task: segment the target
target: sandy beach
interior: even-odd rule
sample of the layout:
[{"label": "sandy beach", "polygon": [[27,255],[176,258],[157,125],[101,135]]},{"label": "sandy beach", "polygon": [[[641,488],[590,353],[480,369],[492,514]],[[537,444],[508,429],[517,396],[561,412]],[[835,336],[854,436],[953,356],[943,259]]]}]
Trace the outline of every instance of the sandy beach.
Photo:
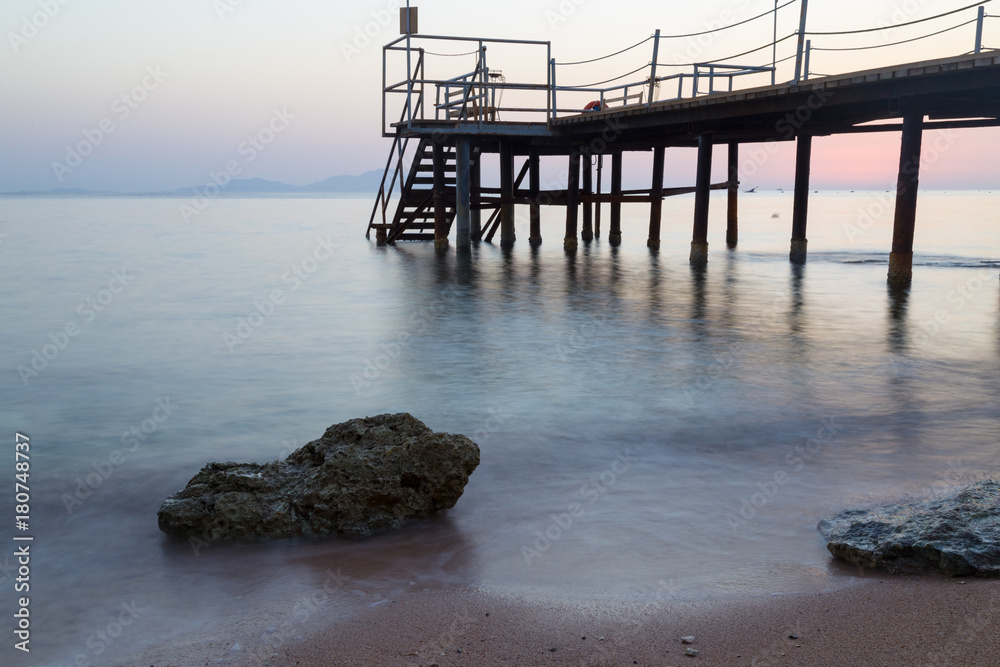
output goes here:
[{"label": "sandy beach", "polygon": [[[405,593],[335,621],[319,612],[309,623],[300,625],[292,641],[274,642],[279,633],[211,639],[185,645],[158,646],[127,663],[149,665],[399,665],[404,666],[517,665],[697,665],[985,665],[1000,664],[1000,636],[995,630],[1000,610],[1000,581],[907,576],[870,575],[851,579],[845,587],[819,592],[684,599],[613,599],[543,600],[462,589]],[[685,656],[687,648],[698,650],[698,656]],[[687,646],[680,638],[692,636],[695,640]]]}]

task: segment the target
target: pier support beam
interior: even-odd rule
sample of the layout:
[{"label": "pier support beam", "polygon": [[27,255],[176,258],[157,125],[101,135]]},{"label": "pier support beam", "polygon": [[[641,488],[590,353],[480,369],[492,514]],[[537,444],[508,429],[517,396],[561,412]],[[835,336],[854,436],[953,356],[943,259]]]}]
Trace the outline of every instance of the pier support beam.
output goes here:
[{"label": "pier support beam", "polygon": [[905,287],[911,283],[912,275],[913,245],[917,201],[923,118],[923,114],[909,114],[904,117],[897,188],[892,249],[889,262],[888,281],[892,286]]},{"label": "pier support beam", "polygon": [[566,225],[566,230],[563,247],[567,250],[575,250],[578,244],[577,235],[579,208],[580,182],[580,167],[581,157],[579,151],[575,151],[569,155],[569,170],[567,196]]},{"label": "pier support beam", "polygon": [[470,141],[466,136],[458,139],[456,149],[456,247],[458,252],[469,252],[471,248],[471,158],[471,150]]},{"label": "pier support beam", "polygon": [[707,135],[700,135],[698,142],[698,149],[693,236],[689,260],[692,265],[702,266],[708,263],[708,242],[707,238],[711,179],[711,169],[713,145],[711,138]]},{"label": "pier support beam", "polygon": [[435,247],[441,249],[448,247],[447,228],[447,207],[446,203],[444,165],[445,161],[444,154],[444,149],[441,143],[434,143],[432,151],[433,177],[432,193],[434,209],[434,225]]},{"label": "pier support beam", "polygon": [[[583,209],[581,237],[583,241],[588,243],[592,241],[594,237],[593,222],[593,215],[594,205],[588,201],[583,203]],[[585,157],[581,157],[582,179],[582,192],[586,194],[593,194],[593,170],[589,155]]]},{"label": "pier support beam", "polygon": [[[601,203],[595,203],[594,220],[594,236],[599,239],[601,231],[602,207]],[[598,155],[597,160],[596,193],[600,194],[602,190],[603,155]]]},{"label": "pier support beam", "polygon": [[501,142],[500,147],[501,210],[501,248],[508,248],[513,247],[515,240],[515,225],[514,192],[513,188],[514,180],[514,157],[512,145],[508,142]]},{"label": "pier support beam", "polygon": [[806,262],[808,241],[806,236],[811,158],[811,151],[812,137],[808,135],[801,135],[797,137],[796,150],[796,163],[791,244],[790,253],[790,262],[797,264],[802,264]]},{"label": "pier support beam", "polygon": [[470,219],[470,232],[473,239],[481,239],[482,235],[482,223],[480,203],[481,195],[481,165],[482,153],[477,150],[477,154],[471,159],[470,180],[471,180],[470,189],[471,208]]},{"label": "pier support beam", "polygon": [[726,243],[728,248],[736,248],[738,243],[738,210],[739,176],[739,144],[731,141],[728,145],[728,198]]},{"label": "pier support beam", "polygon": [[530,209],[530,228],[529,243],[531,247],[539,247],[542,243],[542,239],[540,231],[540,206],[539,202],[540,186],[540,159],[537,149],[532,149],[529,155],[529,191],[531,200]]},{"label": "pier support beam", "polygon": [[661,146],[654,146],[652,176],[649,232],[647,247],[653,250],[658,250],[660,246],[661,219],[662,213],[665,148]]},{"label": "pier support beam", "polygon": [[[610,228],[608,240],[611,246],[620,246],[622,237],[621,230],[621,202],[616,200],[611,202],[610,213]],[[622,162],[623,154],[621,150],[617,150],[612,153],[612,175],[611,194],[616,197],[620,197],[622,193]]]}]

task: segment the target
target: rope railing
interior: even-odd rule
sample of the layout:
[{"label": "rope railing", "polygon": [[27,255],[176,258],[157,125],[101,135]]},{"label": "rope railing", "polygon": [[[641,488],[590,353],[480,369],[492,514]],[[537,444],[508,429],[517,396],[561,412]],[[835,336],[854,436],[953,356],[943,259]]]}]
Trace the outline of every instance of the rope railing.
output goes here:
[{"label": "rope railing", "polygon": [[[564,113],[579,113],[582,95],[598,96],[600,104],[592,103],[588,108],[608,109],[607,103],[625,106],[692,97],[724,91],[726,86],[732,91],[734,78],[769,73],[771,85],[775,85],[778,66],[795,60],[793,85],[812,76],[828,76],[813,71],[810,62],[811,52],[836,53],[871,51],[909,44],[953,33],[976,23],[976,45],[970,53],[978,53],[984,48],[983,29],[986,19],[1000,18],[1000,14],[986,14],[986,7],[999,0],[968,0],[960,7],[929,16],[890,25],[842,30],[807,30],[806,25],[807,0],[776,0],[773,8],[734,23],[703,31],[665,35],[659,31],[632,44],[604,55],[570,62],[557,62],[551,55],[551,42],[537,42],[547,47],[546,69],[548,82],[542,83],[516,83],[496,76],[482,62],[482,74],[467,82],[442,81],[421,78],[387,86],[386,92],[403,92],[402,85],[423,87],[448,85],[461,91],[475,87],[494,96],[507,90],[522,97],[532,91],[549,94],[546,105],[515,103],[501,109],[499,102],[481,103],[475,112],[479,116],[490,114],[488,120],[497,120],[499,112],[524,113],[545,113],[552,121]],[[658,55],[664,40],[684,39],[717,34],[767,18],[774,18],[774,37],[759,46],[721,57],[695,62],[661,62]],[[556,80],[561,67],[583,66],[625,55],[652,43],[652,58],[622,74],[613,75],[617,67],[598,72],[609,78],[583,85],[567,85]],[[860,44],[856,41],[844,43],[836,38],[877,33],[939,21],[975,9],[977,17],[936,29],[928,25],[928,33],[882,43]],[[778,38],[779,12],[798,4],[797,30]],[[488,41],[534,44],[517,40],[480,40],[480,50],[457,53],[423,51],[427,56],[440,57],[485,56],[484,43]],[[763,59],[760,53],[772,49],[768,64],[741,66],[729,64],[744,58]],[[677,84],[670,97],[659,97],[660,83],[669,81]],[[780,46],[797,37],[799,42],[791,55],[782,47],[782,57],[778,58]],[[817,64],[825,71],[838,72],[825,59]],[[436,36],[428,39],[472,41],[467,38]],[[385,48],[399,50],[396,41]],[[950,46],[951,56],[958,50]],[[463,109],[468,100],[462,99]]]},{"label": "rope railing", "polygon": [[957,13],[992,2],[992,0],[981,0],[961,8],[933,16],[895,25],[844,31],[829,31],[825,32],[817,31],[806,31],[805,34],[809,36],[826,36],[867,33],[909,26],[937,19]]},{"label": "rope railing", "polygon": [[717,33],[732,28],[740,26],[770,15],[792,4],[798,2],[798,0],[789,0],[788,2],[751,18],[732,24],[720,27],[715,29],[692,33],[675,35],[661,35],[661,39],[673,39],[694,37]]},{"label": "rope railing", "polygon": [[651,36],[633,45],[613,53],[603,56],[587,60],[564,63],[554,63],[558,66],[569,66],[593,63],[613,57],[629,51],[643,45],[656,37]]},{"label": "rope railing", "polygon": [[712,60],[705,61],[701,61],[697,63],[673,64],[669,63],[657,63],[658,67],[675,67],[682,68],[697,65],[707,65],[720,63],[727,60],[734,60],[745,56],[774,46],[797,36],[797,33],[792,33],[775,41],[745,52]]},{"label": "rope railing", "polygon": [[829,51],[833,52],[846,51],[853,51],[874,49],[900,45],[934,37],[972,24],[977,23],[978,19],[972,19],[959,24],[933,33],[895,42],[854,47],[843,47],[839,48],[829,47],[812,47],[812,51]]}]

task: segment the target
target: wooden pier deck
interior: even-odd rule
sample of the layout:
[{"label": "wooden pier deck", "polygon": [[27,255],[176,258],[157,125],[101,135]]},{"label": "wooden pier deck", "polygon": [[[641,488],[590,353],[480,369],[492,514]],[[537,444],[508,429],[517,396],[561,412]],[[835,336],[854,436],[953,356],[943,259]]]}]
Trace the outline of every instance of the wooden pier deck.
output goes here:
[{"label": "wooden pier deck", "polygon": [[[385,87],[386,94],[404,92],[407,102],[398,123],[387,124],[383,134],[394,138],[392,153],[369,226],[381,244],[404,240],[434,240],[439,247],[447,247],[453,225],[459,252],[478,241],[491,241],[499,230],[504,247],[514,244],[514,205],[530,206],[530,245],[541,244],[540,206],[553,205],[566,207],[564,246],[569,251],[601,234],[600,202],[612,205],[608,240],[613,246],[621,242],[621,203],[650,203],[648,246],[655,251],[660,245],[660,203],[665,195],[696,193],[690,261],[694,264],[706,263],[709,190],[726,188],[729,192],[727,242],[733,248],[738,242],[739,153],[741,144],[796,141],[795,195],[790,261],[806,261],[809,178],[812,137],[871,132],[902,132],[889,282],[900,285],[909,284],[923,130],[1000,127],[1000,51],[982,51],[951,57],[731,91],[733,76],[760,73],[774,68],[730,68],[724,71],[730,90],[702,94],[698,78],[713,88],[716,81],[695,69],[693,74],[656,77],[655,48],[651,74],[644,81],[608,89],[556,87],[554,59],[546,84],[498,83],[485,65],[486,40],[479,40],[480,63],[474,72],[454,79],[427,79],[424,74],[424,49],[407,48],[411,74],[404,83]],[[663,164],[667,148],[698,147],[698,164],[693,187],[663,188]],[[654,152],[650,188],[624,192],[621,185],[623,152]],[[541,190],[539,180],[540,156],[565,156],[569,166],[566,188]],[[483,154],[500,155],[500,187],[482,188],[479,165]],[[497,102],[497,90],[545,97],[545,106],[501,107]],[[713,146],[728,146],[728,181],[710,183]],[[556,104],[572,94],[600,96],[593,111]],[[655,102],[655,85],[667,80],[678,81],[678,98]],[[604,158],[611,159],[611,191],[601,191]],[[411,139],[420,144],[407,171],[402,160]],[[389,216],[389,201],[398,181],[399,189],[394,215]],[[426,87],[438,91],[432,114]],[[685,76],[691,77],[691,96],[684,96]],[[514,162],[518,156],[526,159],[515,177]],[[514,120],[500,116],[532,115],[534,119]],[[396,41],[385,51],[403,50]],[[592,159],[598,166],[596,191]],[[492,213],[484,225],[481,215],[484,211]],[[549,45],[545,43],[517,42],[529,46]]]}]

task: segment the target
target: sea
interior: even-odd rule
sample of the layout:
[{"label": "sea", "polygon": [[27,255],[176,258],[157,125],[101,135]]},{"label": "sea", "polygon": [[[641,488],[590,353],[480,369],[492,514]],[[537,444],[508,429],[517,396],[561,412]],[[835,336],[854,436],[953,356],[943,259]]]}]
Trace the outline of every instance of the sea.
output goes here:
[{"label": "sea", "polygon": [[[816,523],[841,509],[944,494],[973,481],[999,475],[1000,428],[1000,191],[929,191],[920,193],[912,287],[903,291],[886,286],[894,193],[820,190],[810,196],[807,264],[789,263],[792,193],[741,193],[739,246],[726,249],[725,192],[712,194],[708,267],[694,270],[688,263],[693,197],[671,197],[664,204],[662,249],[646,249],[647,208],[625,205],[621,247],[607,244],[608,210],[603,210],[601,238],[564,252],[562,209],[543,210],[543,246],[529,248],[527,211],[519,209],[513,249],[483,242],[465,256],[414,241],[381,248],[364,236],[373,201],[366,195],[221,197],[199,203],[171,197],[0,197],[0,307],[3,312],[0,485],[0,663],[7,665],[111,665],[158,646],[208,637],[226,647],[240,633],[291,642],[301,637],[310,618],[329,623],[416,590],[472,590],[530,599],[686,599],[739,595],[777,595],[842,587],[864,576],[831,560]],[[276,461],[348,418],[408,411],[434,430],[467,434],[481,447],[481,463],[454,509],[365,540],[336,538],[243,545],[171,540],[157,529],[157,508],[210,461]],[[254,664],[222,647],[210,663]]]}]

